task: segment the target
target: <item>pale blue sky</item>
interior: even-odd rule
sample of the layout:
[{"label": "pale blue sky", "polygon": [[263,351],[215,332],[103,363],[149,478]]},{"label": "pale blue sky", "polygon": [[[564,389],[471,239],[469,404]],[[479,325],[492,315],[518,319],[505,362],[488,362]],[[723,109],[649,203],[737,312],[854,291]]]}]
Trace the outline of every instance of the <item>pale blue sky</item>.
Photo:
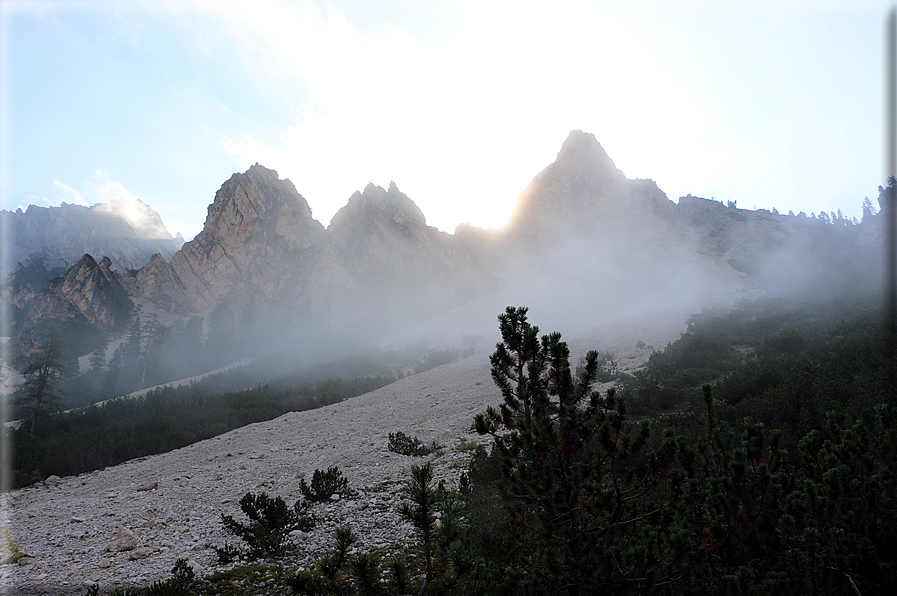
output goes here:
[{"label": "pale blue sky", "polygon": [[752,206],[811,212],[841,210],[859,218],[861,201],[884,182],[882,152],[882,69],[885,2],[551,2],[462,2],[263,0],[233,2],[202,0],[97,2],[0,0],[2,59],[2,207],[105,201],[124,195],[138,197],[159,211],[169,230],[191,238],[199,232],[215,192],[229,176],[258,162],[291,179],[325,226],[353,192],[371,182],[385,187],[392,180],[423,209],[429,223],[450,232],[461,222],[497,227],[509,216],[517,194],[556,154],[570,129],[592,132],[628,178],[653,178],[673,201],[686,193]]}]

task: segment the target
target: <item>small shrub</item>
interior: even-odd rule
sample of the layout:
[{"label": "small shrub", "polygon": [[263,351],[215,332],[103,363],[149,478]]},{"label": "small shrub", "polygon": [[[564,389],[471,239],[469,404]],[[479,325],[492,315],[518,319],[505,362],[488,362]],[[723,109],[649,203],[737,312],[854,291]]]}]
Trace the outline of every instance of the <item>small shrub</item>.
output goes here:
[{"label": "small shrub", "polygon": [[395,558],[390,560],[387,566],[392,583],[396,587],[398,594],[406,594],[409,590],[409,582],[407,564],[403,559]]},{"label": "small shrub", "polygon": [[398,430],[396,433],[390,433],[388,437],[388,450],[403,455],[416,457],[425,456],[440,448],[435,442],[428,446],[415,437],[411,437]]},{"label": "small shrub", "polygon": [[467,452],[476,450],[479,446],[478,442],[462,439],[457,445],[457,450],[463,452]]},{"label": "small shrub", "polygon": [[[109,594],[109,596],[142,596],[144,592],[140,588],[132,587],[116,587]],[[159,592],[152,592],[154,584],[147,589],[147,593],[156,596],[163,593]],[[97,586],[97,593],[99,592],[99,588]],[[160,581],[155,583],[161,583]]]},{"label": "small shrub", "polygon": [[237,548],[227,543],[222,547],[213,547],[217,554],[218,562],[226,564],[239,558],[241,551]]},{"label": "small shrub", "polygon": [[361,553],[350,559],[350,564],[351,570],[356,582],[360,596],[377,596],[380,588],[380,558],[371,553]]},{"label": "small shrub", "polygon": [[7,564],[12,564],[17,563],[19,559],[29,556],[20,550],[13,539],[8,528],[4,528],[2,532],[2,540],[3,538],[2,550],[0,550],[6,558],[4,562]]},{"label": "small shrub", "polygon": [[140,594],[144,596],[191,596],[195,593],[191,588],[191,584],[195,578],[195,574],[193,570],[186,559],[181,558],[177,560],[171,571],[173,577],[167,580],[154,582],[151,586],[144,591],[136,590],[132,593],[123,594],[122,596],[136,596]]},{"label": "small shrub", "polygon": [[[222,522],[227,530],[245,541],[248,548],[247,555],[252,558],[283,555],[290,550],[289,533],[295,530],[308,531],[314,527],[315,521],[307,514],[307,504],[297,501],[291,509],[279,496],[272,499],[265,493],[257,495],[246,493],[240,502],[241,509],[250,520],[249,524],[241,523],[226,515],[222,515]],[[215,549],[219,557],[233,555],[236,550],[226,545],[223,549]]]},{"label": "small shrub", "polygon": [[[312,595],[327,593],[339,594],[344,593],[349,594],[349,589],[342,572],[343,567],[348,561],[348,551],[358,539],[348,526],[340,526],[335,529],[336,550],[325,552],[311,569],[289,573],[284,576],[284,583],[293,589],[293,593]],[[357,558],[353,562],[366,574],[361,586],[362,591],[366,590],[365,582],[377,575],[376,563],[371,555],[358,555],[364,561],[358,562]],[[370,570],[373,563],[376,570]]]},{"label": "small shrub", "polygon": [[292,588],[294,594],[309,595],[315,595],[324,593],[325,589],[324,578],[320,570],[317,566],[311,569],[299,571],[290,571],[284,577],[284,582],[288,587]]},{"label": "small shrub", "polygon": [[176,561],[174,566],[171,571],[174,580],[182,583],[186,583],[195,579],[195,573],[187,560],[188,559],[180,558],[176,560]]},{"label": "small shrub", "polygon": [[305,499],[311,502],[318,502],[330,499],[332,495],[337,494],[341,495],[348,492],[348,480],[343,478],[341,470],[335,466],[331,466],[324,472],[318,469],[315,470],[310,488],[303,478],[300,481],[300,490]]}]

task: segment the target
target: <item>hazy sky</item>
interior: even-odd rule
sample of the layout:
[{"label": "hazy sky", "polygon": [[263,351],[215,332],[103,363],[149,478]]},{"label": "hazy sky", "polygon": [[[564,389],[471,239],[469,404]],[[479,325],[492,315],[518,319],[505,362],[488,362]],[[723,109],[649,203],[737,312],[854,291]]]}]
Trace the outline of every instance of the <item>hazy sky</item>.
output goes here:
[{"label": "hazy sky", "polygon": [[258,162],[291,180],[325,226],[352,193],[370,182],[385,187],[392,181],[421,207],[429,224],[451,233],[460,221],[493,228],[508,219],[516,197],[533,176],[553,160],[570,129],[592,132],[628,178],[653,178],[672,201],[687,193],[787,212],[837,210],[860,218],[862,199],[884,182],[882,151],[882,45],[887,2],[725,2],[521,2],[440,2],[348,0],[198,0],[97,2],[0,0],[2,69],[2,207],[106,201],[131,194],[158,210],[170,231],[191,238],[202,229],[207,207],[224,180]]}]

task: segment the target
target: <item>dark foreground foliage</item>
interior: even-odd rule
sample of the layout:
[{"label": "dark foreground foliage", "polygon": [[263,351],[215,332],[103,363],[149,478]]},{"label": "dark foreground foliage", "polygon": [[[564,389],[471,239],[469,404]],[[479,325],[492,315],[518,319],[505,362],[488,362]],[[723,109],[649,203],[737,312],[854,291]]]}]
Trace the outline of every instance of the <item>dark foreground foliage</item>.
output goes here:
[{"label": "dark foreground foliage", "polygon": [[[595,353],[587,354],[584,366],[574,374],[569,367],[566,347],[557,334],[542,336],[526,322],[526,309],[508,309],[500,318],[503,339],[492,358],[493,376],[504,397],[502,405],[477,417],[477,430],[495,435],[491,478],[499,489],[466,479],[473,492],[506,512],[510,527],[501,551],[516,571],[501,576],[518,578],[514,593],[551,593],[872,594],[891,594],[897,584],[897,566],[891,553],[897,552],[897,436],[893,422],[894,411],[882,384],[868,389],[860,403],[823,417],[802,416],[795,425],[777,429],[751,418],[722,421],[710,384],[700,390],[701,409],[652,421],[633,422],[613,390],[602,396],[589,390],[594,378]],[[765,350],[801,349],[811,372],[843,360],[852,361],[860,345],[872,361],[856,369],[869,380],[883,373],[882,339],[869,313],[850,313],[846,322],[830,321],[797,343],[779,329],[757,335]],[[819,394],[809,390],[799,394],[813,415],[824,404],[845,404],[852,396],[837,393],[850,385],[843,382]],[[706,350],[706,344],[688,336],[666,352],[687,363]],[[683,383],[681,370],[665,376],[653,360],[656,385]],[[754,313],[753,326],[778,326]],[[771,383],[768,390],[781,401],[780,384]],[[845,372],[836,368],[825,373],[832,381]],[[481,453],[478,469],[488,468]],[[745,342],[744,334],[728,341]],[[795,437],[794,428],[809,429]],[[797,445],[791,454],[782,446]],[[759,358],[737,370],[749,369]]]}]

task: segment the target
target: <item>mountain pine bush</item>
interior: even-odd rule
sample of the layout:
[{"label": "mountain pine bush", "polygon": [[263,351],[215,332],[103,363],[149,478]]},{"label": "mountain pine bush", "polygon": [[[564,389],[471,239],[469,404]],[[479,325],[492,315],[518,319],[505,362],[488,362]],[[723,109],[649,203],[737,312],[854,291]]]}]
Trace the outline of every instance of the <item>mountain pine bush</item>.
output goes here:
[{"label": "mountain pine bush", "polygon": [[318,502],[327,500],[336,494],[343,495],[348,492],[348,480],[343,477],[340,469],[336,466],[330,466],[325,472],[318,469],[314,470],[311,486],[306,483],[304,478],[300,480],[300,491],[307,501],[312,502]]},{"label": "mountain pine bush", "polygon": [[411,437],[400,431],[394,433],[390,433],[388,437],[388,450],[401,455],[417,457],[425,456],[440,448],[435,442],[428,446],[415,437]]},{"label": "mountain pine bush", "polygon": [[[293,549],[288,536],[294,530],[309,531],[315,526],[315,520],[307,515],[308,503],[297,501],[291,509],[280,497],[270,498],[265,492],[257,495],[247,492],[240,501],[241,510],[250,520],[248,524],[236,520],[231,516],[222,514],[222,522],[228,531],[244,540],[248,549],[246,555],[251,559],[273,556],[282,556]],[[227,558],[237,551],[226,544],[224,548],[216,549],[220,558]]]}]

